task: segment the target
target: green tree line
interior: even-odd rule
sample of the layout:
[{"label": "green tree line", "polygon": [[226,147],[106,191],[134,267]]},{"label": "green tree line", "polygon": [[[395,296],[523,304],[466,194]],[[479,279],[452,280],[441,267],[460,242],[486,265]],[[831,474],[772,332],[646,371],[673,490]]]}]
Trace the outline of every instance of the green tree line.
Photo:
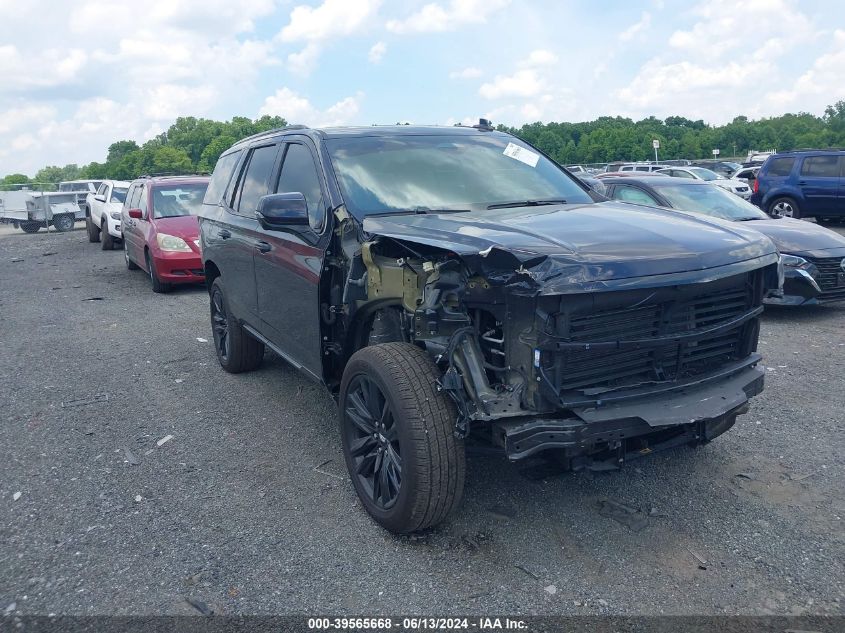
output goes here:
[{"label": "green tree line", "polygon": [[826,108],[823,117],[807,113],[787,114],[778,117],[750,120],[744,116],[737,116],[728,124],[716,126],[678,116],[669,117],[663,120],[651,117],[638,121],[621,117],[601,117],[593,121],[580,123],[531,123],[518,128],[499,126],[499,129],[512,133],[536,146],[562,164],[603,163],[614,161],[638,161],[654,159],[653,140],[660,140],[659,159],[688,159],[711,158],[713,149],[719,149],[722,157],[743,157],[751,150],[845,147],[845,100]]},{"label": "green tree line", "polygon": [[[659,158],[664,159],[691,159],[711,157],[713,148],[719,148],[722,156],[743,156],[750,150],[845,147],[845,100],[827,107],[822,116],[802,113],[752,120],[738,115],[728,124],[716,126],[678,116],[661,119],[650,117],[637,121],[621,117],[601,117],[593,121],[577,123],[537,122],[514,128],[499,125],[498,129],[510,132],[535,145],[562,164],[601,163],[619,160],[635,161],[653,159],[652,139],[660,140]],[[94,162],[81,166],[74,164],[43,167],[32,177],[18,173],[5,176],[0,185],[18,184],[31,182],[48,183],[77,179],[111,179],[129,180],[146,173],[184,173],[211,172],[222,152],[243,137],[287,124],[282,117],[264,116],[255,120],[243,117],[235,117],[225,122],[193,117],[181,117],[165,132],[139,146],[134,140],[121,140],[110,145],[104,162]]]}]

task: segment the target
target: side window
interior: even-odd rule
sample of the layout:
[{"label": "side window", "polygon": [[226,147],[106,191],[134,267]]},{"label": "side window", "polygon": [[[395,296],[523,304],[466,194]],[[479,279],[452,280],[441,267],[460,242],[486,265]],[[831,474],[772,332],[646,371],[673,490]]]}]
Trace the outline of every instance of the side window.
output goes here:
[{"label": "side window", "polygon": [[812,177],[839,178],[839,157],[835,155],[831,156],[818,156],[808,157],[804,159],[800,172],[802,176]]},{"label": "side window", "polygon": [[767,175],[774,176],[788,176],[792,169],[795,159],[791,157],[787,157],[781,158],[770,159],[767,171]]},{"label": "side window", "polygon": [[108,187],[106,183],[102,183],[96,193],[96,195],[101,195],[105,196]]},{"label": "side window", "polygon": [[694,176],[690,173],[686,171],[680,170],[674,170],[672,174],[674,176],[690,179],[695,179],[695,176]]},{"label": "side window", "polygon": [[236,211],[239,215],[254,217],[259,199],[268,193],[269,189],[268,184],[269,178],[274,166],[279,145],[270,145],[256,148],[252,151],[241,182]]},{"label": "side window", "polygon": [[136,185],[132,184],[129,189],[127,193],[126,197],[124,201],[124,209],[137,208],[133,206],[135,198],[135,194],[137,189]]},{"label": "side window", "polygon": [[147,218],[148,205],[147,202],[147,193],[145,185],[141,184],[138,187],[138,191],[136,195],[138,196],[138,203],[137,207],[141,210],[143,218]]},{"label": "side window", "polygon": [[614,190],[612,195],[613,199],[639,204],[650,205],[657,205],[657,201],[650,195],[644,191],[634,187],[626,185],[617,185]]},{"label": "side window", "polygon": [[231,179],[234,169],[242,152],[236,151],[220,157],[216,165],[203,201],[204,204],[208,204],[217,205],[223,197]]},{"label": "side window", "polygon": [[640,172],[649,172],[650,170],[650,168],[646,166],[639,166],[635,168],[635,171]]},{"label": "side window", "polygon": [[276,191],[277,193],[298,192],[303,194],[307,204],[309,216],[309,223],[313,229],[320,230],[323,226],[325,211],[319,175],[310,151],[304,144],[292,143],[288,146]]}]

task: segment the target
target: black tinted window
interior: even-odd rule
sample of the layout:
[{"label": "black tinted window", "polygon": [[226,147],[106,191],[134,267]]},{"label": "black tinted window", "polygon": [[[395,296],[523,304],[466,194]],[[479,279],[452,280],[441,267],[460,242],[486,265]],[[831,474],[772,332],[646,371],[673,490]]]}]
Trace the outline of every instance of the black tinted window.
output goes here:
[{"label": "black tinted window", "polygon": [[318,173],[310,152],[303,144],[289,144],[276,190],[277,193],[299,192],[304,195],[308,208],[310,225],[316,229],[321,227],[323,222],[322,195]]},{"label": "black tinted window", "polygon": [[794,163],[794,158],[777,158],[771,159],[767,171],[768,175],[775,176],[786,176],[790,174]]},{"label": "black tinted window", "polygon": [[220,157],[216,165],[205,196],[204,203],[216,205],[225,193],[238,159],[242,152],[238,151]]},{"label": "black tinted window", "polygon": [[839,177],[839,157],[834,155],[832,156],[820,156],[808,157],[804,159],[801,169],[801,175],[811,177],[830,177],[835,178]]},{"label": "black tinted window", "polygon": [[239,214],[253,217],[257,208],[258,200],[268,193],[268,181],[275,162],[278,146],[272,145],[257,148],[253,150],[250,156],[248,165],[240,186],[239,202],[237,209]]}]

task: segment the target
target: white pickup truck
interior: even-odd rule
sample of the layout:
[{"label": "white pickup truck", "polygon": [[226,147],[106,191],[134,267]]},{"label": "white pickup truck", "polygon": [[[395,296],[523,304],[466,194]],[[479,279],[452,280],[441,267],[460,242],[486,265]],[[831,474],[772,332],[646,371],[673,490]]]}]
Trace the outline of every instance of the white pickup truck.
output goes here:
[{"label": "white pickup truck", "polygon": [[118,241],[122,239],[121,212],[130,183],[122,181],[110,180],[104,180],[96,191],[87,195],[85,203],[86,224],[89,242],[96,242],[101,241],[102,250],[112,250]]}]

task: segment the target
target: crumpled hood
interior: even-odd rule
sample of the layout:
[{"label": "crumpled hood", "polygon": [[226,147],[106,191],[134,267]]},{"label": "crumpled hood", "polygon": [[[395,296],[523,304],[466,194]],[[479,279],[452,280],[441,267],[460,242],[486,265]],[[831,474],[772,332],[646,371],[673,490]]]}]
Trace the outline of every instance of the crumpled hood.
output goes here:
[{"label": "crumpled hood", "polygon": [[[845,256],[845,237],[836,232],[814,223],[789,218],[761,219],[742,223],[749,228],[759,231],[770,238],[781,253],[819,257]],[[834,251],[827,253],[823,251]]]},{"label": "crumpled hood", "polygon": [[365,217],[363,228],[368,233],[440,248],[460,254],[470,266],[476,265],[486,271],[521,268],[542,271],[543,278],[558,277],[556,285],[579,284],[702,271],[753,261],[745,270],[776,262],[776,249],[768,238],[739,224],[648,207],[611,202],[580,205],[562,205],[493,210],[470,213],[376,216]]}]

